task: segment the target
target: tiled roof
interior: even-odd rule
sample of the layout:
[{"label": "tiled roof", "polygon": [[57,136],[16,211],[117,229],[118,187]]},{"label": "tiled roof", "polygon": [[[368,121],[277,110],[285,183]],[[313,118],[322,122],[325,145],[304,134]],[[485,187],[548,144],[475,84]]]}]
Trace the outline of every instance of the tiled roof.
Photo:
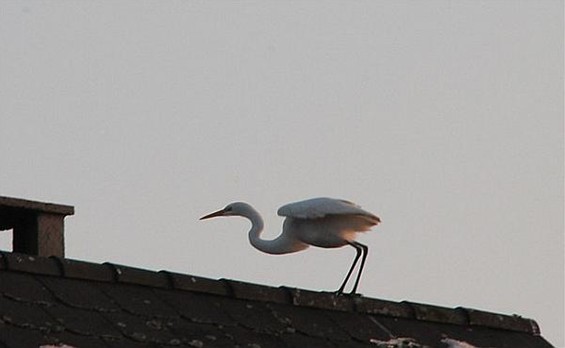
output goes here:
[{"label": "tiled roof", "polygon": [[539,328],[533,320],[464,308],[446,308],[408,302],[394,302],[362,297],[338,296],[324,292],[316,292],[284,287],[277,288],[225,279],[216,280],[162,271],[156,272],[108,263],[98,264],[55,257],[38,257],[2,251],[0,262],[0,348],[68,346],[84,348],[95,347],[158,347],[162,346],[203,347],[352,347],[446,347],[454,342],[465,342],[477,347],[552,347],[540,335]]}]

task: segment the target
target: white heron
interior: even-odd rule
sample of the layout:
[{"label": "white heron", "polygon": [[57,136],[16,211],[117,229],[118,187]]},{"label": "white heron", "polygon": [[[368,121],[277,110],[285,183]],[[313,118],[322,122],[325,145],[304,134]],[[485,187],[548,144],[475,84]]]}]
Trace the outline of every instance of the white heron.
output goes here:
[{"label": "white heron", "polygon": [[350,294],[355,295],[368,253],[368,246],[355,241],[356,233],[368,231],[372,227],[380,223],[379,217],[362,209],[358,205],[345,200],[329,198],[314,198],[285,205],[278,209],[277,214],[286,218],[283,224],[282,234],[272,240],[261,239],[260,236],[264,228],[264,223],[260,214],[249,204],[242,202],[231,203],[224,208],[200,218],[200,220],[224,216],[241,216],[249,219],[252,225],[248,235],[251,245],[260,251],[270,254],[284,254],[296,252],[306,249],[311,245],[324,248],[336,248],[349,245],[356,249],[356,256],[343,282],[336,293],[341,295],[357,263],[361,257],[361,262],[355,282]]}]

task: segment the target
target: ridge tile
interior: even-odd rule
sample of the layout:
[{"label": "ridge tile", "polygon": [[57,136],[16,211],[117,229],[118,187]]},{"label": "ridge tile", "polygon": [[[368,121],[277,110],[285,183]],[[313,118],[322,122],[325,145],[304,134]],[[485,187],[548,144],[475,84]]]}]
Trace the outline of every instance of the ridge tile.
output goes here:
[{"label": "ridge tile", "polygon": [[512,316],[472,309],[465,308],[469,318],[469,324],[476,326],[484,326],[493,328],[497,328],[530,333],[535,333],[535,326],[531,324],[531,319],[526,319],[522,317],[515,315]]},{"label": "ridge tile", "polygon": [[6,269],[23,272],[37,274],[58,276],[62,274],[59,265],[54,259],[50,258],[29,255],[17,253],[0,252],[2,254],[5,264]]},{"label": "ridge tile", "polygon": [[354,298],[356,310],[357,312],[362,313],[382,315],[400,318],[413,318],[414,314],[413,309],[405,303],[401,303],[384,300],[369,298]]},{"label": "ridge tile", "polygon": [[293,304],[297,306],[311,307],[315,308],[345,311],[353,311],[354,307],[353,297],[346,295],[336,295],[332,292],[315,292],[313,291],[295,288],[286,288],[290,292]]},{"label": "ridge tile", "polygon": [[169,281],[168,277],[164,273],[126,266],[110,263],[105,263],[114,269],[115,278],[118,282],[130,284],[141,285],[150,287],[165,288],[169,288]]},{"label": "ridge tile", "polygon": [[233,296],[238,299],[249,300],[253,300],[265,302],[286,303],[290,303],[290,295],[286,288],[277,288],[250,283],[227,279],[221,279],[221,281],[225,282],[231,290]]},{"label": "ridge tile", "polygon": [[220,281],[202,277],[188,275],[165,271],[161,271],[162,273],[167,274],[174,289],[181,290],[200,292],[224,296],[228,296],[228,290],[224,282],[220,282]]},{"label": "ridge tile", "polygon": [[61,266],[62,272],[66,278],[70,278],[88,280],[106,282],[112,282],[115,278],[113,267],[107,264],[100,264],[63,258],[52,256],[50,257],[58,261]]},{"label": "ridge tile", "polygon": [[465,325],[469,323],[467,323],[467,314],[460,310],[437,306],[415,303],[405,301],[401,302],[411,306],[414,311],[415,318],[419,320],[437,322],[461,325]]}]

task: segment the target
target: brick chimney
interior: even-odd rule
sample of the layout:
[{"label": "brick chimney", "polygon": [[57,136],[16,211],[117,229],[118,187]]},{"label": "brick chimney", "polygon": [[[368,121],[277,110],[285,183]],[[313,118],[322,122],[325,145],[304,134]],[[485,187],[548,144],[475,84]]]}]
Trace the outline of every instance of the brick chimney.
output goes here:
[{"label": "brick chimney", "polygon": [[74,207],[70,206],[26,200],[22,199],[0,196],[0,233],[5,230],[13,230],[13,252],[39,256],[55,256],[64,257],[64,217],[74,214]]}]

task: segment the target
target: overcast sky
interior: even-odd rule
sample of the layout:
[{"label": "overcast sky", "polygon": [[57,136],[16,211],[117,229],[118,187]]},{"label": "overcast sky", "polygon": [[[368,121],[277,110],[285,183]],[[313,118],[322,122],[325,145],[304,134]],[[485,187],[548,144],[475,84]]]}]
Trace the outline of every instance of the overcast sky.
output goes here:
[{"label": "overcast sky", "polygon": [[[76,206],[76,215],[66,219],[66,253],[69,258],[99,262],[112,262],[156,270],[163,269],[213,278],[229,278],[275,286],[283,285],[317,290],[336,290],[356,252],[351,247],[331,250],[313,248],[293,255],[273,256],[257,252],[247,242],[248,223],[240,218],[197,221],[200,216],[239,199],[253,204],[266,217],[265,239],[279,234],[282,221],[274,212],[282,204],[311,197],[326,196],[351,199],[382,218],[382,224],[358,239],[371,248],[359,291],[367,296],[397,301],[404,300],[454,307],[462,306],[535,318],[544,336],[557,346],[564,346],[564,314],[563,1],[114,1],[52,1],[0,1],[0,195],[57,202]],[[9,233],[0,237],[0,247],[10,248]]]}]

